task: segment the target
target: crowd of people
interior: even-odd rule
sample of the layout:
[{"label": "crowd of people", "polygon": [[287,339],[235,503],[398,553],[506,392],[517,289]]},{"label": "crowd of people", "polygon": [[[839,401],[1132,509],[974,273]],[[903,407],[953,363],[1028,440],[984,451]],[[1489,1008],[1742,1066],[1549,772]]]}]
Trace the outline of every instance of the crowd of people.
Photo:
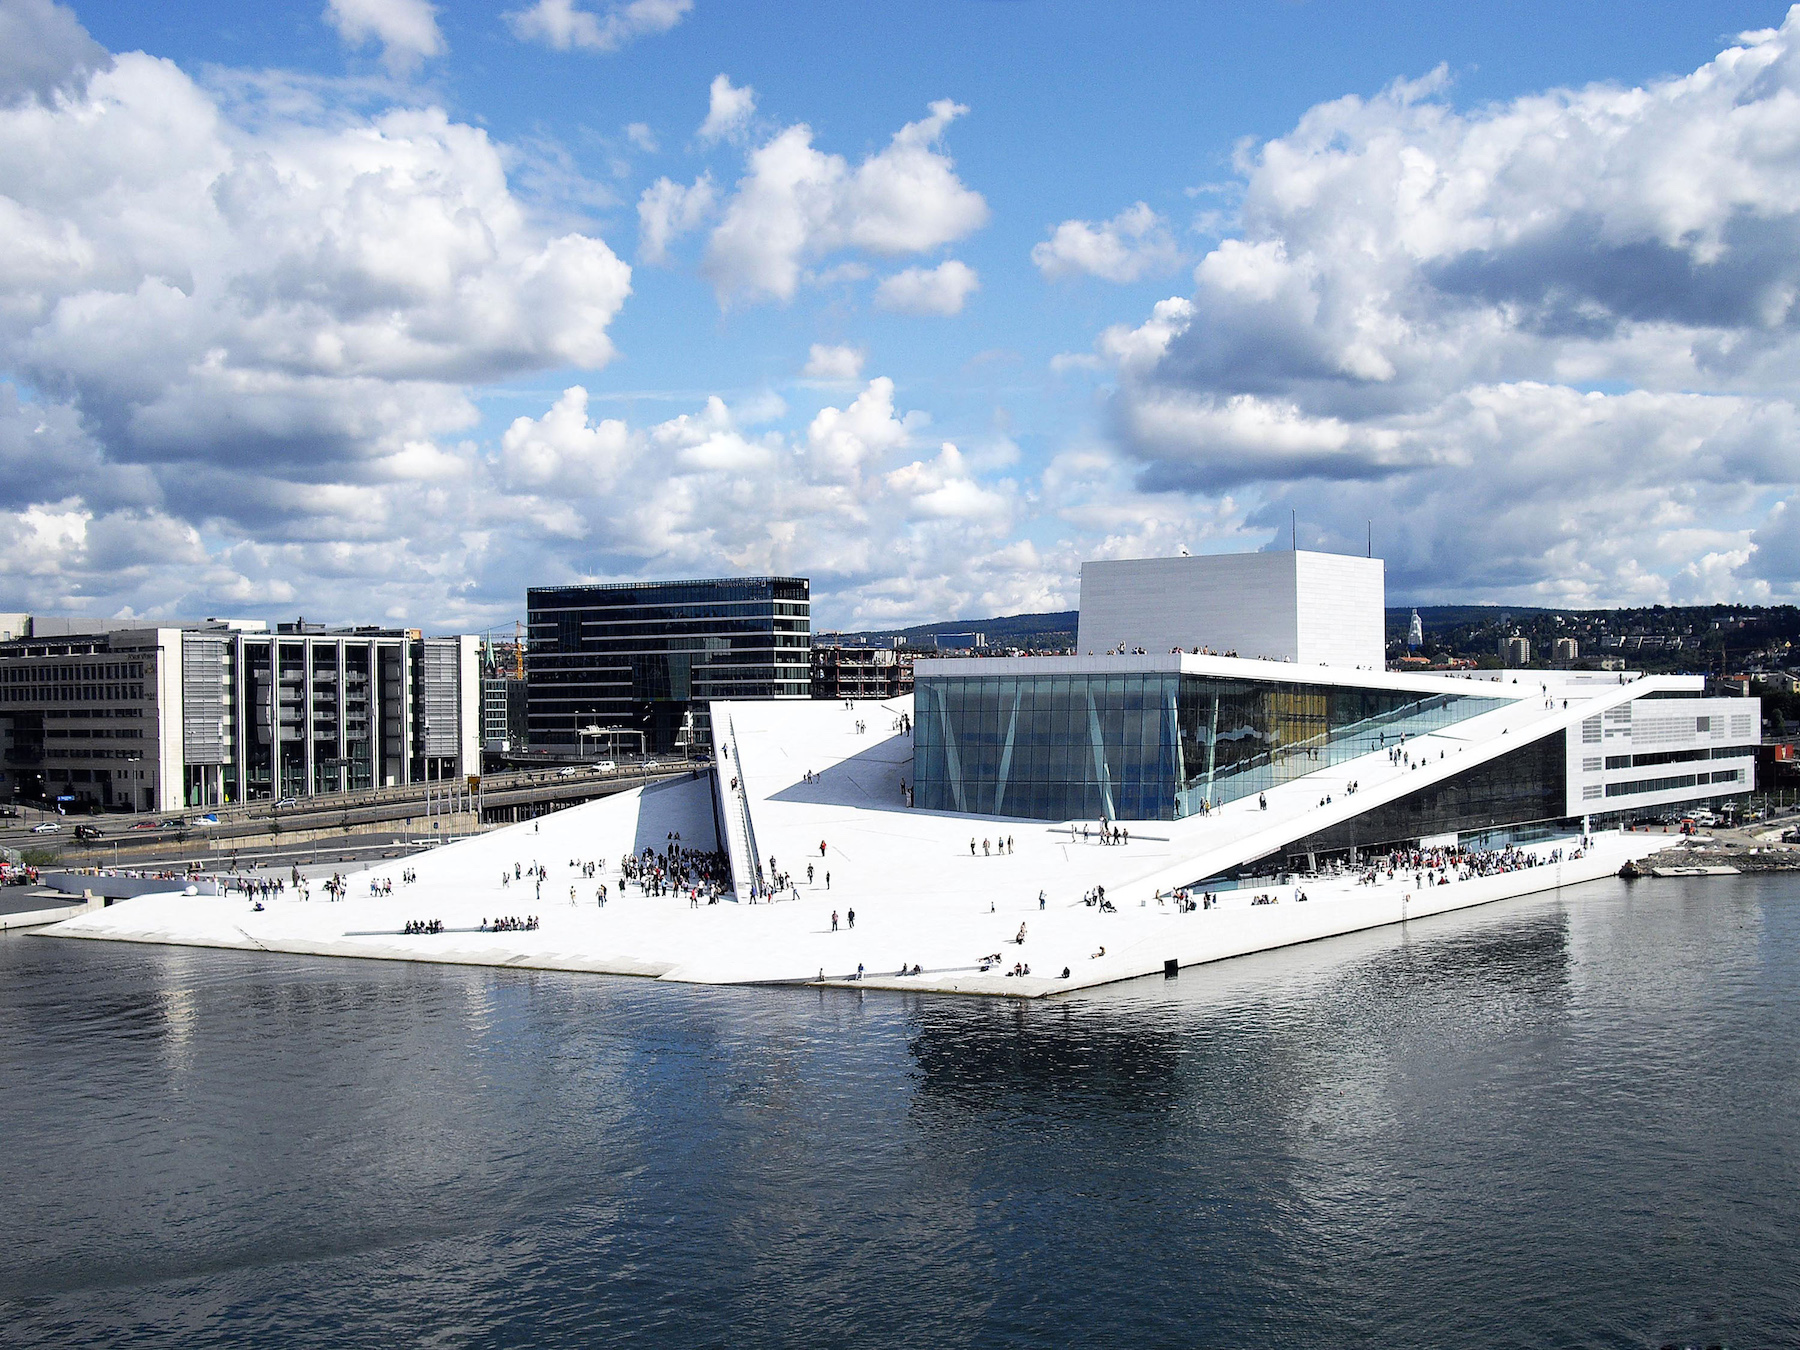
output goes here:
[{"label": "crowd of people", "polygon": [[219,883],[225,894],[237,894],[257,902],[273,899],[286,889],[286,883],[281,878],[264,878],[245,876],[225,879]]},{"label": "crowd of people", "polygon": [[442,921],[437,919],[431,920],[410,920],[403,927],[402,931],[403,935],[417,935],[440,934],[445,930]]},{"label": "crowd of people", "polygon": [[[1566,855],[1560,846],[1540,856],[1528,850],[1512,847],[1488,850],[1448,846],[1397,850],[1366,860],[1360,866],[1358,884],[1369,885],[1410,877],[1416,886],[1438,885],[1513,872],[1562,861]],[[1567,857],[1582,858],[1588,842],[1584,836],[1580,845]]]},{"label": "crowd of people", "polygon": [[1128,845],[1130,841],[1129,828],[1121,827],[1106,819],[1102,819],[1098,824],[1097,833],[1091,834],[1089,823],[1083,822],[1079,826],[1074,822],[1069,823],[1070,842],[1075,842],[1077,838],[1084,842],[1096,839],[1101,845],[1116,846]]},{"label": "crowd of people", "polygon": [[484,917],[481,921],[480,931],[489,932],[521,932],[536,931],[539,927],[539,919],[535,916],[513,917],[498,917],[491,920]]},{"label": "crowd of people", "polygon": [[731,885],[730,864],[722,851],[688,848],[677,832],[669,832],[662,850],[646,844],[641,852],[623,859],[620,867],[621,885],[635,883],[645,897],[685,893],[692,907],[714,903]]}]

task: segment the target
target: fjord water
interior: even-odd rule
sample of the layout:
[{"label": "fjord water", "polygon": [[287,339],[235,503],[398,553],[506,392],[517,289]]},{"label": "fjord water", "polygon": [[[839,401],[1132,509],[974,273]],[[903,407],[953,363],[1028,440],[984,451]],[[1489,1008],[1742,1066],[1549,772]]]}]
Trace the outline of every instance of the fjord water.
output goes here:
[{"label": "fjord water", "polygon": [[674,987],[638,980],[9,937],[0,940],[0,1345],[511,1346],[818,1344],[845,1337],[902,1345],[1766,1345],[1800,1341],[1800,877],[1601,883],[1039,1004],[780,989]]}]

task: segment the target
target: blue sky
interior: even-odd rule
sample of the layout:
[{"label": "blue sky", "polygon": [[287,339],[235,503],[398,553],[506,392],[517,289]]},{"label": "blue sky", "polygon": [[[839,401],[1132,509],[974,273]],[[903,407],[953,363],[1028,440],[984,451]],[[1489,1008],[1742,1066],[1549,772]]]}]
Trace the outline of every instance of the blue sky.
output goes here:
[{"label": "blue sky", "polygon": [[963,4],[726,6],[702,0],[518,0],[515,6],[408,0],[161,6],[2,0],[0,203],[22,244],[0,275],[0,499],[14,542],[0,554],[0,608],[173,616],[288,613],[469,628],[510,621],[532,582],[784,570],[812,576],[821,628],[969,617],[1071,605],[1081,558],[1263,547],[1296,509],[1306,544],[1356,550],[1371,518],[1394,600],[1564,604],[1791,598],[1800,579],[1791,304],[1800,287],[1800,180],[1787,16],[1777,5],[1058,5],[999,0]]}]

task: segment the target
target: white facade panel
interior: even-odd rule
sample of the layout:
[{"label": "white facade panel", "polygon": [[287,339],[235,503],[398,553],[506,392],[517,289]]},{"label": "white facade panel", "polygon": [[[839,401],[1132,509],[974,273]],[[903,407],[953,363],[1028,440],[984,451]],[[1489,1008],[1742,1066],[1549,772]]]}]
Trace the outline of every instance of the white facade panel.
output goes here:
[{"label": "white facade panel", "polygon": [[1381,560],[1307,552],[1262,553],[1087,562],[1082,566],[1078,651],[1095,654],[1117,648],[1163,654],[1176,647],[1259,659],[1374,670],[1385,668],[1384,564]]},{"label": "white facade panel", "polygon": [[1568,753],[1568,794],[1570,815],[1655,809],[1750,791],[1754,786],[1754,754],[1760,731],[1760,700],[1739,698],[1635,698],[1584,719],[1570,731]]},{"label": "white facade panel", "polygon": [[1342,555],[1303,552],[1290,555],[1295,558],[1298,660],[1304,664],[1380,670],[1385,668],[1385,566],[1383,560]]}]

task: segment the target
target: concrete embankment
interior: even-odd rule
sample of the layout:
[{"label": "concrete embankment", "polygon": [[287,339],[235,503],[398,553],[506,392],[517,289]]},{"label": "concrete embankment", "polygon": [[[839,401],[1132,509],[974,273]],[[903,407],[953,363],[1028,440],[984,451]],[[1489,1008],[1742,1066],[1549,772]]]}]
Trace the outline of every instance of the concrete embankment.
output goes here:
[{"label": "concrete embankment", "polygon": [[56,905],[50,907],[0,914],[0,933],[19,930],[46,927],[69,919],[87,914],[104,907],[105,898],[89,896],[77,903]]},{"label": "concrete embankment", "polygon": [[192,886],[195,894],[215,896],[224,893],[216,880],[181,876],[149,876],[100,870],[82,870],[43,874],[42,885],[69,895],[90,894],[110,900],[134,898],[141,895],[177,892],[183,892]]}]

